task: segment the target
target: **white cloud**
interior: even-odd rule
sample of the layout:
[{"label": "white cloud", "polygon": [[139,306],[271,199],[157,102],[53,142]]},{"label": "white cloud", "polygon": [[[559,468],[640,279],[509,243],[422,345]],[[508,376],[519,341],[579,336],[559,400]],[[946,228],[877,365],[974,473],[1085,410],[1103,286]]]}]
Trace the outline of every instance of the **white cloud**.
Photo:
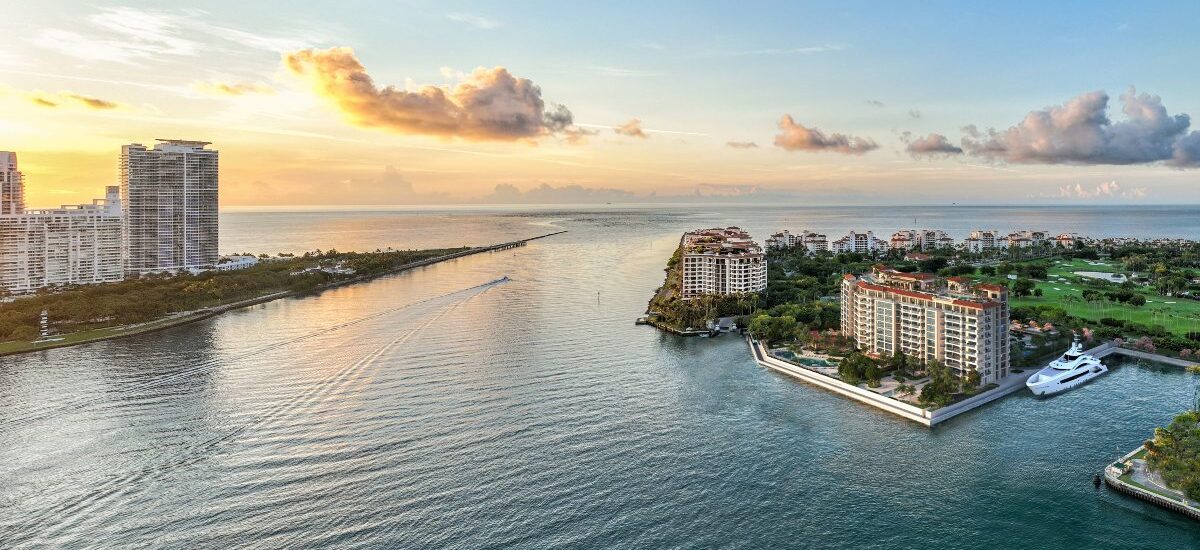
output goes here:
[{"label": "white cloud", "polygon": [[1121,198],[1128,199],[1138,199],[1145,198],[1149,192],[1143,187],[1136,187],[1129,189],[1124,189],[1114,180],[1100,184],[1090,189],[1084,187],[1080,184],[1070,185],[1060,187],[1056,198],[1073,199],[1104,199],[1104,200]]},{"label": "white cloud", "polygon": [[210,23],[203,20],[203,13],[194,11],[160,11],[119,7],[106,7],[85,18],[87,26],[75,29],[49,28],[40,31],[33,39],[33,44],[75,58],[90,61],[105,61],[124,64],[136,64],[145,60],[166,56],[192,57],[219,51],[230,53],[243,53],[248,49],[260,51],[281,52],[302,48],[322,39],[316,34],[297,29],[287,31],[286,36],[263,34]]},{"label": "white cloud", "polygon": [[481,29],[490,30],[503,26],[503,22],[480,15],[468,13],[457,12],[447,14],[446,17],[453,21],[469,25]]},{"label": "white cloud", "polygon": [[591,69],[600,75],[614,77],[651,77],[660,75],[663,73],[653,71],[607,66],[592,66]]},{"label": "white cloud", "polygon": [[828,45],[811,46],[788,48],[770,48],[750,50],[733,51],[725,52],[724,55],[731,56],[783,55],[796,54],[815,54],[842,51],[846,47],[839,45]]}]

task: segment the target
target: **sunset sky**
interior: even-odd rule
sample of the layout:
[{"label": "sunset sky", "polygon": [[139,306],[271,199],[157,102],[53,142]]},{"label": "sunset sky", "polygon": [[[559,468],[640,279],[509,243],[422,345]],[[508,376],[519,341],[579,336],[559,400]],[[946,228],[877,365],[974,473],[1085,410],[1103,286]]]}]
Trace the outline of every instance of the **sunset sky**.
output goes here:
[{"label": "sunset sky", "polygon": [[717,3],[407,2],[200,2],[197,9],[165,2],[150,10],[112,3],[47,1],[8,6],[0,61],[0,149],[19,152],[30,207],[89,201],[115,180],[120,145],[170,137],[211,141],[221,152],[221,204],[255,205],[726,201],[808,204],[965,203],[1198,203],[1200,193],[1200,126],[1187,116],[1199,116],[1200,3],[1004,3],[925,2]]}]

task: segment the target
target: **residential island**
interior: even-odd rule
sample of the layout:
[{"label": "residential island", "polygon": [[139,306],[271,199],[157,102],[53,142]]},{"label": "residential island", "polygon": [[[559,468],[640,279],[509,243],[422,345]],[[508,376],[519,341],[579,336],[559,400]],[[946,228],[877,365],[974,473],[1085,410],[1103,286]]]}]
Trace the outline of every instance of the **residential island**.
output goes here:
[{"label": "residential island", "polygon": [[[1116,353],[1135,354],[1200,371],[1194,362],[1200,355],[1200,243],[1176,239],[1089,238],[1072,233],[1020,230],[1005,234],[995,230],[976,229],[958,243],[946,231],[901,229],[884,241],[870,231],[853,231],[830,242],[823,232],[783,230],[769,236],[763,249],[740,227],[687,231],[668,263],[665,282],[649,303],[646,323],[683,335],[715,335],[737,325],[747,334],[753,356],[760,365],[929,427],[1019,390],[1033,373],[1064,352],[1075,337],[1100,356]],[[1187,492],[1200,476],[1200,465],[1183,450],[1180,419],[1141,449],[1146,464],[1163,472],[1163,483]]]}]

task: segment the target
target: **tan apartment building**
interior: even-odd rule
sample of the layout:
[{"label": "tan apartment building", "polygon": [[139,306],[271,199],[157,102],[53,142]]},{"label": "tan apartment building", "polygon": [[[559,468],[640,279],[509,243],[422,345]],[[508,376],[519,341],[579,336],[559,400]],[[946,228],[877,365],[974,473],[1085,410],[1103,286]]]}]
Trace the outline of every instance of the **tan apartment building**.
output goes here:
[{"label": "tan apartment building", "polygon": [[858,276],[848,274],[844,276],[841,291],[841,326],[843,335],[853,340],[861,351],[886,356],[899,351],[911,358],[924,362],[938,360],[962,376],[978,371],[981,384],[993,383],[1009,375],[1010,363],[1007,326],[1009,314],[1007,288],[998,285],[982,284],[975,285],[963,278],[942,279],[928,273],[903,273],[878,265],[871,273]]}]

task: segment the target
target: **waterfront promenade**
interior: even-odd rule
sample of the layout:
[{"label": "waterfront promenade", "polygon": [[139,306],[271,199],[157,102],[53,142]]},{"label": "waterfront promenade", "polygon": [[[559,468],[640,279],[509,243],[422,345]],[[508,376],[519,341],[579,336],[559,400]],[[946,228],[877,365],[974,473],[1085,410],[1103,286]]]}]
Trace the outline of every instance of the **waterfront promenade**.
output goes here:
[{"label": "waterfront promenade", "polygon": [[1200,521],[1200,502],[1188,498],[1181,492],[1166,486],[1159,475],[1149,470],[1143,457],[1145,450],[1144,446],[1140,446],[1109,466],[1104,470],[1104,480],[1106,485],[1120,492],[1182,514]]},{"label": "waterfront promenade", "polygon": [[1101,359],[1112,355],[1121,355],[1185,368],[1200,366],[1200,363],[1174,357],[1170,357],[1162,355],[1117,346],[1114,342],[1107,342],[1084,352]]}]

